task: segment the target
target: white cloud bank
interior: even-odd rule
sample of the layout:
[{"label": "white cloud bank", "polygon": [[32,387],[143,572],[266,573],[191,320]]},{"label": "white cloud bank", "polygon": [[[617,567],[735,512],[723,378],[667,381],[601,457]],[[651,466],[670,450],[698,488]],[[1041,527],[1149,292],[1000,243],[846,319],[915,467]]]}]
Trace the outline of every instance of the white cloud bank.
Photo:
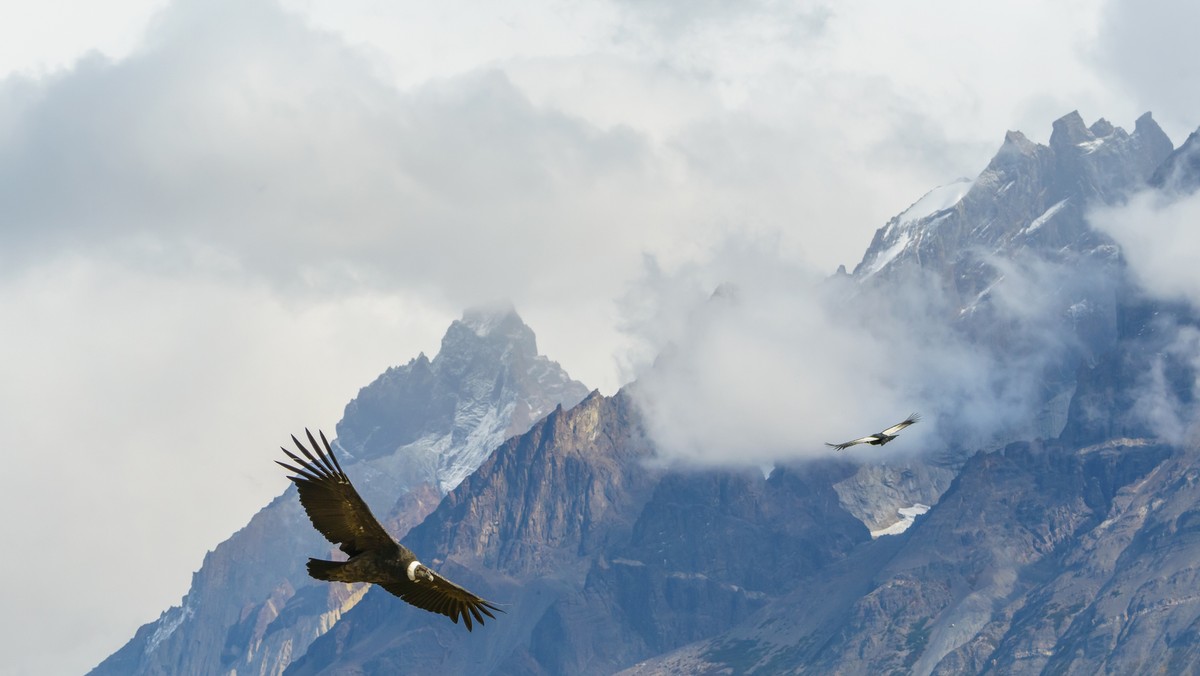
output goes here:
[{"label": "white cloud bank", "polygon": [[1131,414],[1146,423],[1159,437],[1175,443],[1193,442],[1200,437],[1200,415],[1192,398],[1200,393],[1200,330],[1194,324],[1200,316],[1200,274],[1195,255],[1200,249],[1200,192],[1188,193],[1170,188],[1166,190],[1146,189],[1134,195],[1123,205],[1093,210],[1089,215],[1090,222],[1118,242],[1133,277],[1151,298],[1165,300],[1173,306],[1191,308],[1193,326],[1172,315],[1156,316],[1147,340],[1162,335],[1164,341],[1149,359],[1149,368],[1139,380]]},{"label": "white cloud bank", "polygon": [[1200,307],[1200,270],[1197,266],[1196,255],[1200,250],[1200,193],[1184,196],[1161,193],[1155,190],[1147,190],[1137,194],[1121,206],[1094,211],[1089,217],[1093,225],[1111,236],[1119,243],[1132,271],[1147,290],[1158,296],[1192,303],[1196,307]]},{"label": "white cloud bank", "polygon": [[1057,367],[1082,351],[1080,339],[1063,310],[1071,299],[1112,284],[1106,269],[1084,270],[1040,260],[990,261],[1004,276],[992,289],[987,307],[989,336],[972,335],[970,325],[960,320],[962,309],[940,294],[941,281],[918,273],[881,286],[863,285],[844,277],[826,280],[762,245],[733,243],[718,250],[708,262],[664,272],[650,260],[643,280],[630,292],[625,303],[626,329],[640,348],[630,353],[630,370],[640,376],[633,390],[664,460],[716,464],[757,464],[830,455],[824,442],[837,443],[880,431],[916,410],[925,420],[903,432],[902,440],[882,448],[864,447],[846,453],[883,457],[950,448],[972,449],[1046,432],[1034,427],[1044,404],[1046,369]]}]

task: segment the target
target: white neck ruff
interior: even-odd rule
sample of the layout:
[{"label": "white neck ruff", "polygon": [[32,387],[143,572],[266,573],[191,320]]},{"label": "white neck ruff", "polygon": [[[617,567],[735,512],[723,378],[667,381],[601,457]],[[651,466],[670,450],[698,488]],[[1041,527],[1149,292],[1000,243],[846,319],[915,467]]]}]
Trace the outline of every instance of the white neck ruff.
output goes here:
[{"label": "white neck ruff", "polygon": [[417,567],[421,565],[420,561],[414,560],[408,565],[407,570],[407,575],[410,581],[416,581],[415,570],[416,572]]}]

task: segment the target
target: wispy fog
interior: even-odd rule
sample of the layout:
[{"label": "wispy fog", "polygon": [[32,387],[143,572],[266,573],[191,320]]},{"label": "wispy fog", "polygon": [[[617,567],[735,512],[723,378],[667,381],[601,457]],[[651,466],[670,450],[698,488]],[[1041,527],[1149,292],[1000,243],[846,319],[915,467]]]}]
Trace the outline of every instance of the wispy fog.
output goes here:
[{"label": "wispy fog", "polygon": [[1095,210],[1090,215],[1091,224],[1112,237],[1122,246],[1123,254],[1136,278],[1151,294],[1170,299],[1187,301],[1200,309],[1200,270],[1197,266],[1197,254],[1200,250],[1200,193],[1183,196],[1173,193],[1146,189],[1121,206]]},{"label": "wispy fog", "polygon": [[917,411],[926,419],[885,448],[863,447],[846,452],[875,458],[892,453],[976,447],[1056,431],[1041,424],[1065,369],[1073,371],[1094,327],[1078,318],[1097,314],[1111,317],[1111,307],[1095,308],[1112,295],[1111,270],[1103,265],[1088,272],[1069,262],[989,260],[999,280],[978,298],[964,302],[947,296],[941,278],[912,269],[881,284],[861,283],[844,276],[825,279],[782,256],[770,245],[731,242],[704,262],[667,272],[648,260],[644,277],[625,300],[626,328],[641,348],[630,355],[629,366],[640,377],[634,391],[647,416],[649,428],[665,458],[706,463],[757,463],[829,455],[825,442],[835,443],[876,432]]},{"label": "wispy fog", "polygon": [[1114,238],[1120,245],[1133,277],[1147,294],[1164,302],[1164,307],[1192,316],[1161,315],[1154,318],[1151,337],[1162,336],[1149,359],[1148,367],[1137,381],[1133,408],[1129,413],[1163,439],[1177,443],[1195,439],[1200,425],[1200,413],[1196,410],[1194,398],[1200,391],[1200,332],[1195,323],[1200,315],[1200,274],[1195,257],[1200,248],[1200,192],[1188,194],[1172,190],[1147,189],[1135,195],[1123,205],[1093,210],[1089,216],[1091,223]]}]

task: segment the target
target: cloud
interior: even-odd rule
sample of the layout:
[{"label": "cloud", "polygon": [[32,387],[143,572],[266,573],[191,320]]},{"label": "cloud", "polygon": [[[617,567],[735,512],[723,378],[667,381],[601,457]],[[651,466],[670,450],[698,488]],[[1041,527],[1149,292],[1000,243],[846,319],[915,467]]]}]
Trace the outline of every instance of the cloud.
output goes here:
[{"label": "cloud", "polygon": [[1200,251],[1200,193],[1182,196],[1161,193],[1154,190],[1147,190],[1134,195],[1124,205],[1094,210],[1088,216],[1092,225],[1111,236],[1120,244],[1123,254],[1136,278],[1148,291],[1157,296],[1189,302],[1200,308],[1200,278],[1195,269],[1194,252]]},{"label": "cloud", "polygon": [[1158,436],[1172,443],[1194,442],[1200,434],[1200,417],[1194,404],[1195,393],[1200,392],[1200,329],[1194,326],[1170,326],[1170,339],[1161,351],[1150,357],[1149,368],[1136,385],[1139,393],[1134,399],[1132,414],[1135,418],[1145,421]]},{"label": "cloud", "polygon": [[839,442],[881,430],[914,411],[922,412],[927,422],[905,431],[906,443],[871,452],[871,457],[919,450],[972,449],[1046,433],[1036,421],[1048,403],[1046,388],[1055,370],[1074,367],[1085,346],[1066,308],[1073,299],[1111,292],[1110,270],[1083,271],[1073,265],[1037,259],[989,262],[1004,276],[974,307],[959,308],[943,295],[941,279],[921,270],[878,286],[839,277],[823,280],[803,265],[779,255],[770,242],[729,241],[702,264],[689,264],[667,272],[649,260],[643,280],[632,288],[624,305],[625,327],[636,343],[626,362],[639,378],[632,390],[646,416],[648,429],[665,459],[708,464],[740,464],[827,456],[826,442]]},{"label": "cloud", "polygon": [[[782,245],[829,270],[869,240],[869,228],[929,186],[956,174],[963,165],[962,142],[944,136],[928,110],[878,77],[845,72],[821,74],[801,55],[820,43],[825,27],[808,25],[803,46],[769,30],[770,3],[745,11],[732,34],[706,14],[678,38],[695,42],[694,60],[645,40],[632,47],[617,34],[648,20],[636,9],[591,8],[607,18],[588,41],[599,53],[578,53],[526,12],[515,16],[538,29],[534,46],[491,36],[488,21],[467,22],[483,53],[497,48],[501,54],[397,88],[394,63],[267,0],[245,3],[178,0],[150,21],[144,43],[116,61],[95,53],[71,68],[40,79],[14,75],[0,83],[0,200],[7,218],[0,224],[0,279],[63,255],[83,255],[170,277],[211,276],[265,285],[283,297],[326,299],[345,292],[418,293],[448,320],[465,306],[499,297],[510,298],[536,325],[545,347],[586,381],[611,391],[620,383],[607,357],[617,342],[612,301],[648,252],[664,260],[686,260],[732,232],[780,233]],[[735,45],[754,36],[770,41],[764,62],[740,63],[738,49],[712,52],[715,44]],[[413,50],[429,44],[431,31],[406,26]],[[916,152],[922,147],[954,148],[940,153]]]},{"label": "cloud", "polygon": [[[643,141],[629,128],[602,129],[558,113],[535,108],[499,71],[481,70],[400,93],[373,76],[369,64],[341,43],[264,2],[238,6],[238,22],[197,3],[181,2],[159,18],[148,47],[115,64],[97,57],[8,104],[6,141],[0,148],[0,198],[7,206],[5,259],[9,270],[56,249],[103,252],[135,265],[155,265],[164,258],[186,271],[218,265],[233,273],[263,279],[291,293],[350,284],[394,289],[422,285],[460,305],[484,295],[526,296],[558,293],[561,285],[543,282],[576,273],[586,285],[614,263],[613,248],[653,228],[622,205],[652,202],[656,179],[645,171],[648,152]],[[588,237],[605,227],[617,237]]]},{"label": "cloud", "polygon": [[1107,0],[1101,6],[1095,42],[1090,45],[1089,54],[1100,71],[1118,80],[1120,87],[1127,93],[1130,103],[1138,110],[1153,110],[1156,118],[1168,133],[1177,139],[1196,127],[1195,111],[1200,110],[1200,70],[1195,65],[1200,62],[1200,45],[1196,41],[1194,28],[1200,20],[1200,6],[1186,1],[1144,3],[1133,0]]},{"label": "cloud", "polygon": [[1146,359],[1145,368],[1130,398],[1134,403],[1127,415],[1149,427],[1157,436],[1176,444],[1194,439],[1200,420],[1196,415],[1193,399],[1200,387],[1200,332],[1194,324],[1200,308],[1200,276],[1196,272],[1193,252],[1200,250],[1200,192],[1184,193],[1173,190],[1146,189],[1132,196],[1124,204],[1094,209],[1088,214],[1089,223],[1117,241],[1133,279],[1152,300],[1165,301],[1141,339],[1151,346],[1149,353],[1137,355]]},{"label": "cloud", "polygon": [[[11,611],[1,625],[8,666],[22,673],[82,673],[131,637],[135,628],[178,600],[206,551],[243,525],[248,517],[288,485],[271,461],[272,450],[306,426],[331,431],[345,404],[385,367],[424,350],[434,352],[445,326],[416,299],[365,293],[301,305],[282,302],[266,289],[218,279],[173,279],[77,257],[37,268],[0,287],[0,301],[11,327],[0,334],[0,352],[6,355],[0,379],[0,417],[5,431],[7,487],[0,495],[0,511],[9,515],[4,535],[25,550],[0,562],[0,604]],[[59,618],[78,641],[68,650],[55,650],[61,639],[44,631],[47,617]]]}]

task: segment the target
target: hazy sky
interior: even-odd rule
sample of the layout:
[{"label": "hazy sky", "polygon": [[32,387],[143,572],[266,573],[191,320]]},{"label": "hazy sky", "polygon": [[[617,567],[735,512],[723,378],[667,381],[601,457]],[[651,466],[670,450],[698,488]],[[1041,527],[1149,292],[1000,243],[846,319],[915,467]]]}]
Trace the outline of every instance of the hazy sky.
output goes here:
[{"label": "hazy sky", "polygon": [[[286,486],[272,450],[303,426],[331,428],[359,387],[422,350],[432,355],[445,328],[468,305],[508,297],[537,333],[542,350],[590,386],[611,394],[626,379],[642,329],[633,300],[658,278],[682,279],[697,262],[720,260],[755,270],[752,252],[769,248],[773,262],[753,278],[767,284],[813,280],[859,260],[875,229],[936,185],[979,173],[1010,128],[1045,142],[1052,120],[1074,109],[1126,127],[1148,109],[1178,145],[1200,121],[1196,3],[1080,0],[999,3],[854,1],[846,2],[553,0],[392,4],[363,0],[80,1],[0,4],[0,369],[0,425],[7,434],[3,537],[13,551],[0,564],[0,672],[79,673],[94,665],[183,594],[202,556]],[[1184,277],[1171,289],[1194,290],[1196,277]],[[1163,228],[1189,217],[1182,207]]]}]

